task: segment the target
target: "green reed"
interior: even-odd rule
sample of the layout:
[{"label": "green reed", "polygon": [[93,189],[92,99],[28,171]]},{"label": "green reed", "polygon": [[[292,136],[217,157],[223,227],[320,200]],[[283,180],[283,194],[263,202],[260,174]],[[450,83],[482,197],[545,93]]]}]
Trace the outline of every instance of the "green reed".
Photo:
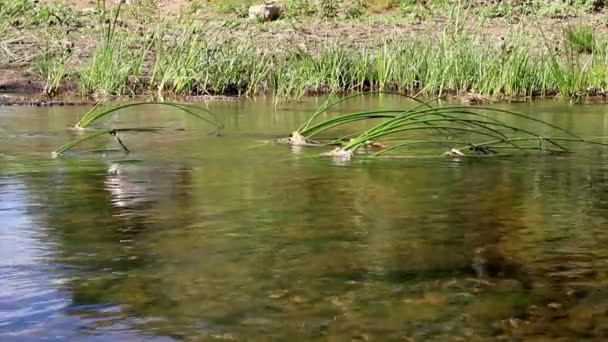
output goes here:
[{"label": "green reed", "polygon": [[156,37],[153,49],[155,58],[151,79],[151,83],[156,89],[159,94],[166,93],[182,95],[219,94],[253,95],[259,93],[269,91],[272,80],[271,70],[273,65],[269,54],[256,52],[255,47],[250,40],[237,42],[221,43],[216,43],[209,36],[215,33],[206,30],[202,30],[194,25],[185,25],[176,35],[170,35],[167,28],[159,28]]},{"label": "green reed", "polygon": [[123,2],[121,1],[113,13],[105,8],[101,11],[100,22],[107,22],[100,32],[100,39],[98,47],[94,52],[92,58],[79,72],[80,87],[83,94],[101,96],[135,94],[138,81],[142,74],[142,68],[149,50],[149,45],[139,39],[139,34],[118,29],[118,20]]},{"label": "green reed", "polygon": [[[476,94],[499,97],[532,97],[555,96],[573,97],[588,93],[589,89],[605,89],[608,67],[605,50],[597,49],[591,54],[581,57],[575,50],[563,48],[557,54],[554,47],[547,49],[532,48],[522,37],[501,44],[465,34],[455,37],[443,36],[436,42],[415,38],[385,42],[381,47],[352,49],[331,44],[317,52],[305,52],[297,49],[278,52],[271,50],[259,51],[251,39],[218,43],[204,39],[205,33],[191,28],[185,28],[168,41],[164,34],[157,35],[152,48],[155,57],[149,72],[149,85],[142,81],[140,85],[154,88],[159,93],[183,95],[215,94],[220,95],[244,95],[271,94],[284,98],[348,91],[399,91],[407,94],[432,96]],[[148,51],[144,46],[134,54],[128,45],[136,42],[115,39],[108,45],[102,45],[87,68],[81,74],[81,85],[86,93],[121,94],[138,91],[132,87],[133,79],[142,79],[144,73],[142,66]]]},{"label": "green reed", "polygon": [[[379,150],[372,155],[380,155],[415,145],[428,144],[450,146],[449,155],[464,156],[466,148],[476,154],[499,154],[498,150],[510,149],[524,151],[533,150],[547,152],[569,152],[565,143],[575,142],[608,146],[606,143],[587,140],[558,126],[526,114],[490,107],[452,106],[432,106],[431,101],[425,102],[418,101],[417,105],[399,110],[372,110],[346,114],[320,121],[321,115],[340,103],[365,94],[357,94],[332,101],[328,100],[305,122],[284,141],[293,145],[339,145],[336,149],[327,154],[332,156],[347,159],[370,148]],[[324,134],[333,129],[349,125],[357,121],[373,121],[376,125],[364,131],[357,131],[341,138],[324,138]],[[387,141],[393,145],[387,146]]]},{"label": "green reed", "polygon": [[594,28],[590,26],[586,25],[582,25],[578,26],[572,26],[565,29],[564,32],[565,41],[569,46],[572,49],[579,53],[591,53],[595,50],[597,45],[597,41],[595,35]]},{"label": "green reed", "polygon": [[[312,50],[291,45],[274,46],[272,42],[260,42],[256,36],[225,39],[224,31],[205,26],[187,17],[175,22],[158,22],[156,27],[147,27],[144,33],[119,26],[120,4],[114,11],[104,8],[100,12],[99,42],[90,59],[78,68],[73,68],[83,94],[100,96],[142,94],[153,90],[161,95],[247,95],[270,94],[282,99],[329,93],[371,91],[396,91],[412,95],[436,96],[477,94],[500,99],[504,98],[562,96],[576,99],[589,95],[603,95],[608,83],[608,60],[605,41],[585,28],[566,30],[561,44],[536,39],[532,39],[524,33],[511,33],[502,40],[472,34],[463,28],[463,19],[468,13],[457,13],[453,19],[454,24],[433,36],[405,36],[384,41],[374,46],[346,46],[332,42]],[[57,89],[62,69],[50,69],[49,88]]]},{"label": "green reed", "polygon": [[[216,132],[224,128],[223,122],[213,113],[205,109],[198,106],[179,103],[149,101],[151,102],[142,102],[122,104],[111,106],[105,109],[102,105],[102,102],[99,102],[83,115],[75,125],[74,128],[79,130],[88,128],[94,123],[111,114],[118,113],[127,108],[145,106],[168,107],[179,111],[187,115],[195,118],[208,124],[214,128]],[[102,136],[110,134],[114,136],[125,152],[129,152],[118,136],[118,132],[139,132],[158,131],[158,128],[144,128],[112,128],[99,130],[74,140],[64,145],[52,152],[52,155],[56,157],[68,150],[83,142]]]},{"label": "green reed", "polygon": [[52,48],[50,44],[47,44],[38,58],[34,67],[33,70],[35,74],[44,79],[44,84],[43,93],[51,98],[57,93],[61,86],[63,81],[67,78],[68,74],[67,67],[67,62],[70,57],[70,51],[61,45]]}]

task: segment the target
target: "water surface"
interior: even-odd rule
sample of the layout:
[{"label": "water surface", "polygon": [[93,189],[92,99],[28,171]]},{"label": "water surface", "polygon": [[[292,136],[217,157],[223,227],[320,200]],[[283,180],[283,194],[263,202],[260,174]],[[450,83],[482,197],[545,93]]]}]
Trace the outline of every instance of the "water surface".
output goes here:
[{"label": "water surface", "polygon": [[[130,133],[121,137],[133,152],[126,157],[111,139],[102,139],[56,160],[48,153],[75,136],[68,129],[87,108],[58,108],[0,107],[0,256],[0,341],[58,340],[133,341],[212,340],[410,340],[414,341],[552,339],[576,340],[608,338],[608,149],[580,145],[572,155],[535,155],[476,159],[407,158],[355,159],[345,164],[315,157],[321,150],[299,150],[268,142],[291,131],[308,117],[315,101],[275,105],[269,100],[209,104],[209,109],[219,114],[227,125],[221,136],[209,135],[210,128],[169,109],[135,108],[105,120],[99,127],[161,126],[170,128],[160,133]],[[602,138],[608,134],[608,109],[601,105],[572,106],[556,102],[503,105],[503,107],[529,113],[588,137]],[[359,99],[341,107],[340,112],[408,105],[387,97]]]}]

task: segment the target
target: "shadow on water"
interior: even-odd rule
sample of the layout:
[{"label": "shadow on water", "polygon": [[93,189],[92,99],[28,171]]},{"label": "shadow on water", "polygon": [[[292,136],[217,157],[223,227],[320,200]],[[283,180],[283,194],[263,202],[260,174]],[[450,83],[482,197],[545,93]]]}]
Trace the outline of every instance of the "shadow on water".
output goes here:
[{"label": "shadow on water", "polygon": [[[238,340],[298,339],[377,340],[492,340],[498,338],[605,338],[608,332],[607,245],[608,234],[603,230],[608,220],[608,166],[606,157],[596,150],[567,157],[533,155],[482,160],[403,159],[357,160],[341,167],[309,156],[319,151],[294,153],[284,146],[269,145],[250,151],[250,135],[270,136],[289,131],[300,112],[266,115],[266,103],[250,104],[219,104],[215,111],[227,113],[228,132],[220,139],[194,133],[131,138],[138,162],[114,162],[96,155],[54,162],[33,173],[21,167],[2,180],[2,194],[22,199],[11,204],[11,215],[22,223],[8,223],[16,231],[32,234],[27,250],[44,252],[44,263],[36,258],[31,261],[50,282],[32,276],[31,283],[52,293],[57,307],[48,316],[16,315],[16,308],[0,296],[0,336],[7,329],[33,340],[49,330],[53,336],[90,337],[106,340],[231,338]],[[9,286],[24,286],[14,266],[3,265],[2,279]],[[604,130],[593,123],[579,127],[578,121],[556,116],[558,122],[567,122],[579,131],[602,135]],[[65,135],[51,125],[59,134],[31,138],[35,147],[54,144]],[[45,299],[18,294],[20,306],[45,305]],[[160,112],[147,120],[164,121],[169,113]],[[2,236],[11,237],[11,231],[2,231]],[[189,127],[187,120],[174,122]],[[25,277],[35,275],[26,269]]]}]

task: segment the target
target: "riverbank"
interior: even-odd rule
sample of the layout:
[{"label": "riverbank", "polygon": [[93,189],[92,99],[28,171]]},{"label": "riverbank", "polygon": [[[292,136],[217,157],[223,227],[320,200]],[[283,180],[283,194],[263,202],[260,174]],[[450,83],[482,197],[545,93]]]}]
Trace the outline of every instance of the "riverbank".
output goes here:
[{"label": "riverbank", "polygon": [[345,6],[330,19],[318,13],[288,14],[278,21],[266,23],[253,22],[240,17],[236,9],[229,9],[227,14],[217,13],[217,7],[178,2],[141,3],[128,6],[92,6],[78,0],[69,5],[33,4],[19,8],[16,1],[9,1],[0,12],[4,23],[0,28],[0,93],[29,97],[43,94],[43,100],[64,96],[78,96],[88,100],[116,96],[250,96],[271,94],[283,99],[334,92],[377,90],[394,90],[414,95],[462,97],[465,101],[480,102],[539,97],[604,98],[608,87],[608,67],[606,63],[606,16],[602,10],[586,11],[570,5],[562,13],[503,6],[425,5],[405,10],[401,7],[380,9],[377,13],[366,7],[363,14],[349,16]]}]

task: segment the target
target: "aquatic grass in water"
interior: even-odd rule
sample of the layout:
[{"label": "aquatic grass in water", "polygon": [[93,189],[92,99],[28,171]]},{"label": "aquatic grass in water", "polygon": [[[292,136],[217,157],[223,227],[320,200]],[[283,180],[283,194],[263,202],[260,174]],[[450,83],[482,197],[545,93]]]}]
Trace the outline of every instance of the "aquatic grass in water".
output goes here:
[{"label": "aquatic grass in water", "polygon": [[[318,121],[319,115],[337,104],[360,95],[354,95],[322,105],[316,112],[285,141],[295,145],[341,145],[326,155],[348,160],[356,153],[363,151],[367,153],[370,148],[378,150],[373,156],[380,155],[415,145],[428,144],[448,146],[448,152],[443,154],[460,157],[465,155],[465,149],[477,154],[492,155],[500,153],[496,150],[510,149],[524,152],[530,150],[545,152],[564,153],[570,151],[564,143],[575,142],[608,146],[608,144],[587,140],[557,126],[525,114],[495,108],[462,106],[450,106],[434,107],[428,102],[404,110],[373,110],[342,115],[334,118]],[[358,121],[383,120],[369,130],[348,135],[353,139],[323,139],[320,134],[329,130]],[[527,123],[525,127],[511,123],[513,118]],[[385,142],[390,142],[393,146],[385,146]]]},{"label": "aquatic grass in water", "polygon": [[[109,108],[101,108],[101,102],[100,102],[92,108],[75,124],[74,128],[79,130],[87,128],[95,122],[111,114],[127,108],[139,106],[165,106],[177,109],[184,113],[197,119],[205,122],[215,128],[214,133],[224,128],[223,122],[213,113],[203,108],[197,106],[178,103],[164,102],[144,102],[116,105]],[[106,129],[89,134],[68,143],[55,150],[52,155],[56,157],[68,150],[83,142],[108,134],[112,135],[121,146],[126,153],[131,152],[123,143],[118,135],[119,132],[155,132],[159,130],[158,128],[112,128]]]},{"label": "aquatic grass in water", "polygon": [[211,112],[203,108],[197,106],[177,103],[165,102],[156,102],[153,101],[149,102],[143,102],[117,105],[106,109],[99,109],[101,102],[99,103],[86,113],[78,122],[75,126],[75,128],[82,129],[89,127],[94,122],[108,115],[123,109],[136,106],[154,105],[157,106],[166,106],[178,109],[189,115],[206,122],[220,129],[223,129],[223,123]]}]

